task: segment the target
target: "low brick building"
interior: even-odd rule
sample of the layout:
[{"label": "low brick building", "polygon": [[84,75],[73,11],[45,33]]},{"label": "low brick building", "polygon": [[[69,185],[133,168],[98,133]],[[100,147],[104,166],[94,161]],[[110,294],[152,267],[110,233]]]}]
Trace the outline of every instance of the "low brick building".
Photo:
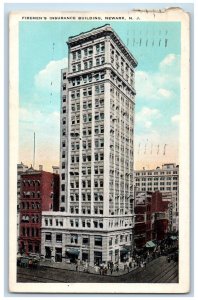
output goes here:
[{"label": "low brick building", "polygon": [[143,248],[147,241],[151,240],[152,236],[151,232],[152,228],[151,221],[151,212],[152,196],[152,192],[136,192],[135,201],[135,205],[134,209],[135,215],[134,239],[135,244],[138,249]]},{"label": "low brick building", "polygon": [[19,237],[19,249],[21,253],[29,254],[32,253],[40,253],[41,241],[41,232],[40,234],[42,211],[59,211],[59,175],[52,173],[43,171],[40,165],[40,170],[35,170],[31,167],[25,172],[21,174],[20,206],[20,221],[19,228],[20,232]]},{"label": "low brick building", "polygon": [[163,201],[162,194],[158,192],[136,192],[135,201],[135,205],[134,209],[135,215],[134,240],[136,249],[140,249],[144,247],[147,242],[151,240],[160,240],[164,239],[167,232],[168,232],[169,218],[169,209],[170,201]]}]

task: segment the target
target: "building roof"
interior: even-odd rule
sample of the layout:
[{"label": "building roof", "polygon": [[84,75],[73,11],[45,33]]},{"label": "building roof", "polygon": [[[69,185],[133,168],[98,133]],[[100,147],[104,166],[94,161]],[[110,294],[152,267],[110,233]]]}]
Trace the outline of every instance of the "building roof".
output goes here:
[{"label": "building roof", "polygon": [[117,45],[125,55],[135,68],[138,64],[137,60],[134,57],[126,46],[117,34],[112,28],[109,23],[104,25],[96,28],[94,28],[86,32],[83,32],[79,34],[74,36],[70,36],[68,40],[67,44],[70,45],[74,46],[79,44],[81,40],[84,40],[93,39],[95,35],[96,36],[107,34],[109,35],[110,34],[112,39],[114,40]]},{"label": "building roof", "polygon": [[145,246],[148,248],[152,248],[156,247],[155,243],[152,242],[154,241],[148,241]]},{"label": "building roof", "polygon": [[[149,169],[144,168],[142,169],[134,170],[134,173],[139,172],[148,172],[163,171],[167,171],[173,169],[179,169],[179,165],[177,165],[174,163],[166,163],[168,164],[163,164],[162,167],[157,167],[154,169],[155,168]],[[173,166],[170,168],[165,167],[167,166],[171,166],[169,165]]]},{"label": "building roof", "polygon": [[103,28],[107,26],[110,26],[110,24],[106,24],[95,28],[93,28],[91,30],[79,33],[79,34],[72,36],[69,37],[69,39],[71,39],[79,36],[84,34],[89,33],[95,30],[97,30],[101,28]]}]

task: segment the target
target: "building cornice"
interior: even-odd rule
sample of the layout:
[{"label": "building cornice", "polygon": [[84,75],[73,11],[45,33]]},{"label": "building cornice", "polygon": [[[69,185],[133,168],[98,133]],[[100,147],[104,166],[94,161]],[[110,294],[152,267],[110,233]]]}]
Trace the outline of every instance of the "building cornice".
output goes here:
[{"label": "building cornice", "polygon": [[97,38],[103,37],[104,36],[108,36],[112,39],[125,55],[134,67],[137,67],[138,63],[137,61],[130,52],[129,50],[122,41],[116,33],[109,24],[107,24],[101,27],[95,28],[87,32],[83,32],[78,35],[69,37],[67,44],[71,47],[78,45],[81,43],[82,43],[95,40]]}]

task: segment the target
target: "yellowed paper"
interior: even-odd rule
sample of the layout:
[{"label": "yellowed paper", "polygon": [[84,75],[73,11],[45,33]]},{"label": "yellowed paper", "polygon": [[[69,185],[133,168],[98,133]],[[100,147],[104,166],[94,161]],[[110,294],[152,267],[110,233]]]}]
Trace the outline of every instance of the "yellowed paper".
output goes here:
[{"label": "yellowed paper", "polygon": [[[9,287],[11,292],[50,293],[116,293],[188,293],[190,284],[189,241],[189,207],[190,203],[189,184],[189,144],[189,111],[190,105],[189,82],[189,15],[179,8],[172,8],[162,11],[149,11],[137,10],[125,12],[56,12],[34,11],[14,12],[10,15],[9,32],[9,115],[9,135],[10,139],[9,158],[10,162],[9,173],[9,253]],[[40,26],[49,24],[49,32],[53,26],[53,22],[59,25],[58,37],[62,31],[69,31],[73,36],[82,33],[81,25],[87,24],[87,31],[97,28],[99,24],[128,28],[122,35],[125,43],[133,54],[133,47],[152,46],[157,60],[160,55],[160,48],[164,50],[171,41],[166,39],[166,30],[161,31],[161,24],[178,24],[181,34],[178,39],[181,47],[180,66],[180,101],[179,113],[172,116],[172,123],[179,121],[178,149],[174,140],[167,144],[163,136],[157,137],[161,144],[155,143],[155,147],[159,146],[158,150],[154,150],[154,143],[149,143],[151,135],[155,139],[150,130],[148,141],[145,134],[143,142],[134,140],[136,154],[134,163],[137,169],[142,167],[141,163],[148,164],[147,169],[153,169],[157,158],[162,164],[175,161],[179,166],[179,283],[116,283],[100,283],[100,276],[97,283],[53,283],[17,282],[17,268],[16,259],[18,250],[17,237],[17,164],[24,159],[31,165],[31,142],[27,141],[27,146],[19,129],[20,125],[19,120],[24,117],[28,127],[28,118],[33,119],[38,116],[31,116],[31,102],[38,101],[35,97],[29,103],[29,111],[23,108],[24,100],[21,90],[25,90],[20,76],[21,68],[28,70],[28,65],[23,65],[20,51],[24,50],[21,35],[21,26],[25,24],[33,26]],[[46,70],[45,66],[52,67],[52,75],[53,69],[54,53],[57,47],[52,38],[51,43],[48,47],[51,52],[51,65],[46,60],[40,67],[40,71],[32,84],[43,85],[44,89],[48,89],[49,109],[54,102],[60,103],[60,99],[53,98],[54,93],[53,86],[59,84],[60,80],[50,79],[46,82],[44,77]],[[172,105],[168,98],[173,97],[168,90],[162,87],[164,78],[161,74],[163,66],[161,62],[161,67],[155,75],[156,90],[147,85],[146,81],[142,80],[142,91],[150,91],[151,94],[156,92],[156,98],[150,101],[158,101],[162,98],[167,99],[167,105],[171,109]],[[39,163],[46,165],[48,169],[55,163],[59,164],[59,160],[55,161],[49,161],[48,156],[54,157],[54,152],[59,157],[59,144],[53,145],[53,139],[48,143],[43,145],[37,153]],[[163,113],[163,106],[160,112],[159,103],[156,109],[145,108],[146,104],[138,114],[135,113],[135,121],[142,123],[145,128],[149,129],[154,119],[160,118]],[[143,33],[139,28],[145,22],[159,25],[159,31],[154,30],[151,35],[151,27],[148,27],[148,33],[145,28]],[[148,61],[142,70],[137,69],[139,81],[150,73]],[[61,69],[65,69],[65,60],[64,53],[59,53],[60,77]],[[160,60],[166,59],[167,64],[178,57],[171,52]],[[32,44],[40,39],[29,32],[28,39]],[[47,47],[41,39],[37,46],[40,50],[40,54],[44,56],[42,47]],[[59,40],[63,45],[63,49],[67,47],[66,40]],[[139,66],[144,58],[143,55],[137,58]],[[33,71],[34,63],[30,61],[29,72]],[[134,32],[126,24],[134,24]],[[153,150],[157,156],[153,159],[151,154]],[[43,106],[43,111],[48,110],[45,102]],[[144,120],[148,115],[152,116],[145,123]],[[57,114],[49,114],[51,120]],[[78,25],[79,29],[77,33],[74,23]],[[39,93],[40,98],[42,102],[43,93]],[[20,115],[21,107],[25,115]],[[37,131],[39,136],[39,128],[35,127]],[[41,111],[41,118],[45,115]],[[147,94],[149,99],[152,95]],[[45,118],[43,123],[48,122]],[[142,97],[147,97],[144,93]],[[139,96],[137,91],[136,98]]]}]

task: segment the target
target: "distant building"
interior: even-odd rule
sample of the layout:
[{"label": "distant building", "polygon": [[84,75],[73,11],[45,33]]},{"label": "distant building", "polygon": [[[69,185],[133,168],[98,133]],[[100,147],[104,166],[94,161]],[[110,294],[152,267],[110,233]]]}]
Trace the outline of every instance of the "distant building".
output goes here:
[{"label": "distant building", "polygon": [[152,233],[151,214],[152,196],[152,192],[136,192],[135,197],[134,209],[135,215],[134,239],[135,246],[138,250],[139,249],[145,246],[146,242],[152,240]]},{"label": "distant building", "polygon": [[171,211],[171,226],[170,231],[179,231],[179,166],[172,163],[162,164],[162,168],[157,167],[156,169],[151,169],[135,170],[134,175],[135,186],[138,191],[146,192],[147,191],[151,192],[160,191],[162,194],[162,199],[165,201],[171,199],[172,206]]},{"label": "distant building", "polygon": [[168,201],[163,200],[163,195],[159,191],[155,191],[157,192],[152,193],[151,213],[151,217],[152,217],[151,221],[152,225],[152,240],[156,240],[159,241],[163,240],[168,232],[169,226],[169,216],[170,218],[169,208],[170,202]]},{"label": "distant building", "polygon": [[21,174],[27,170],[28,168],[28,166],[23,164],[22,162],[18,164],[17,165],[17,241],[19,238],[19,228],[20,216],[19,212],[20,208],[20,197],[21,181]]},{"label": "distant building", "polygon": [[169,218],[169,209],[170,201],[162,201],[162,194],[159,192],[140,192],[136,191],[135,200],[135,209],[134,207],[135,215],[134,240],[136,249],[140,249],[144,247],[147,242],[153,240],[163,240],[168,232]]},{"label": "distant building", "polygon": [[52,166],[53,173],[55,174],[59,174],[60,168],[57,166]]},{"label": "distant building", "polygon": [[60,205],[60,214],[45,213],[43,216],[42,235],[43,246],[42,253],[46,259],[50,258],[58,261],[77,258],[88,261],[91,265],[99,264],[103,261],[117,261],[121,260],[132,251],[132,229],[134,225],[133,194],[133,149],[135,98],[134,79],[137,62],[133,56],[110,25],[105,25],[69,38],[68,42],[68,70],[63,68],[61,86],[62,93],[61,114],[61,141],[60,145],[61,159],[60,174],[61,178]]},{"label": "distant building", "polygon": [[27,254],[34,253],[40,253],[41,235],[40,231],[41,227],[41,217],[43,211],[59,211],[59,175],[54,173],[46,172],[42,170],[42,166],[38,166],[40,170],[34,170],[32,167],[20,174],[21,178],[20,201],[20,224],[19,247],[19,251]]}]

